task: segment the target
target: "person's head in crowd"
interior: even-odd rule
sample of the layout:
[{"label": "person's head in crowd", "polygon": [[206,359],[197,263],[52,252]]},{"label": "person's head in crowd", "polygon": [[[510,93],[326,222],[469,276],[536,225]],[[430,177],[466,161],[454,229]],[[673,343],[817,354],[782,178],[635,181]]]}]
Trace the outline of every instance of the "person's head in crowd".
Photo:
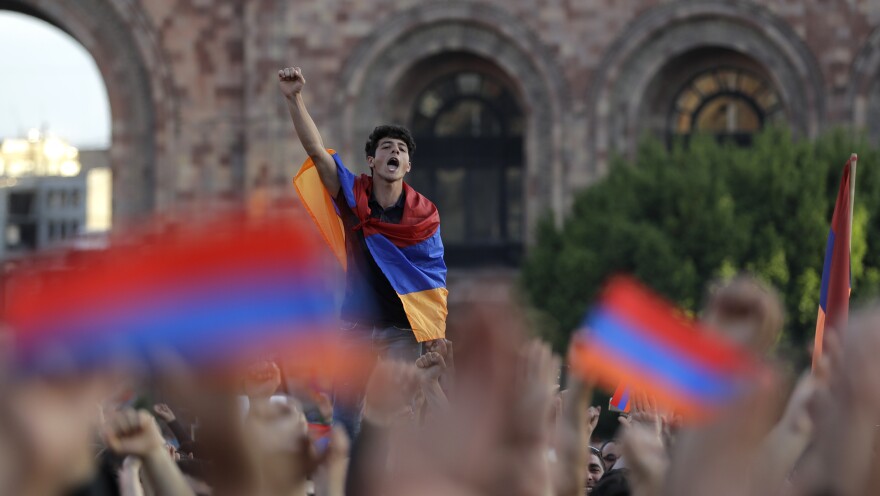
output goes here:
[{"label": "person's head in crowd", "polygon": [[593,489],[589,496],[629,496],[631,492],[629,483],[627,479],[627,469],[610,470],[599,482]]},{"label": "person's head in crowd", "polygon": [[734,341],[762,355],[772,350],[780,336],[784,319],[784,310],[778,293],[772,288],[751,275],[740,275],[729,281],[715,284],[710,287],[706,306],[702,318],[709,326],[722,332]]},{"label": "person's head in crowd", "polygon": [[616,441],[613,439],[605,442],[600,449],[601,457],[606,471],[611,471],[620,456],[620,447]]},{"label": "person's head in crowd", "polygon": [[20,485],[16,492],[20,494],[54,494],[72,489],[88,483],[96,473],[97,463],[94,435],[98,422],[98,405],[108,392],[103,381],[96,377],[72,374],[68,377],[41,376],[19,382],[13,386],[4,399],[8,401],[8,408],[4,408],[3,422],[13,431],[21,464],[21,472],[16,475]]},{"label": "person's head in crowd", "polygon": [[591,493],[594,487],[599,481],[605,473],[604,463],[601,457],[601,451],[597,448],[590,446],[590,454],[588,468],[588,474],[586,484],[586,492],[587,494]]}]

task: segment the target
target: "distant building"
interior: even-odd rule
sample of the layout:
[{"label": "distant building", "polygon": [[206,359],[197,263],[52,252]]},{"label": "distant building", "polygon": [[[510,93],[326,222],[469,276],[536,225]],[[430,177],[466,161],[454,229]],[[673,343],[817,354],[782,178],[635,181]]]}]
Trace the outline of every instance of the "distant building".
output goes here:
[{"label": "distant building", "polygon": [[[31,131],[27,138],[6,138],[0,145],[0,229],[0,259],[8,259],[27,254],[37,250],[71,244],[76,237],[86,232],[109,228],[109,198],[103,198],[96,202],[93,190],[101,190],[101,181],[95,181],[95,176],[106,175],[103,186],[109,187],[109,171],[106,151],[91,151],[82,153],[59,138],[45,135],[37,131]],[[98,212],[98,222],[90,204],[100,203],[104,203],[104,212]],[[90,165],[86,169],[81,162],[84,158]],[[97,192],[109,196],[109,190]]]},{"label": "distant building", "polygon": [[18,179],[11,185],[0,189],[0,226],[3,226],[3,240],[0,256],[6,257],[25,254],[38,249],[47,248],[73,238],[84,228],[86,215],[85,204],[86,189],[85,176],[71,177],[27,177]]}]

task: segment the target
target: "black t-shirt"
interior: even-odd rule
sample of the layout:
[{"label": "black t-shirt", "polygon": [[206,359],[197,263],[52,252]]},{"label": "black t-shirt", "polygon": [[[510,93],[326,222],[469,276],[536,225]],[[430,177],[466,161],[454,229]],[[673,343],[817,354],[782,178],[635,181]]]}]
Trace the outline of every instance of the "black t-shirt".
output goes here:
[{"label": "black t-shirt", "polygon": [[[400,299],[381,269],[375,261],[366,243],[363,231],[354,229],[360,222],[357,216],[347,204],[342,190],[334,200],[343,220],[345,232],[347,264],[345,297],[341,309],[341,318],[347,321],[382,327],[391,326],[411,328]],[[371,217],[387,223],[401,223],[405,201],[403,192],[396,204],[386,209],[382,208],[374,198],[370,198]]]}]

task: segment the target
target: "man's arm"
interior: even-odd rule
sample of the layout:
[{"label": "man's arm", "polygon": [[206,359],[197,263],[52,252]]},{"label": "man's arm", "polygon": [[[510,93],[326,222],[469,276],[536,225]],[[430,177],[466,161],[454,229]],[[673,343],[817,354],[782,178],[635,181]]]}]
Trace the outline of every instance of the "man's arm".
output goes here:
[{"label": "man's arm", "polygon": [[194,496],[184,477],[171,456],[164,446],[164,442],[158,425],[148,412],[141,410],[126,409],[117,413],[115,417],[108,422],[104,430],[104,438],[108,447],[118,454],[136,456],[141,460],[151,485],[155,489],[157,494],[176,496]]},{"label": "man's arm", "polygon": [[341,187],[337,173],[335,161],[325,148],[317,127],[307,111],[301,92],[305,84],[305,80],[299,67],[282,69],[278,71],[279,87],[286,100],[288,109],[294,124],[297,135],[304,149],[315,164],[322,182],[327,191],[335,198]]}]

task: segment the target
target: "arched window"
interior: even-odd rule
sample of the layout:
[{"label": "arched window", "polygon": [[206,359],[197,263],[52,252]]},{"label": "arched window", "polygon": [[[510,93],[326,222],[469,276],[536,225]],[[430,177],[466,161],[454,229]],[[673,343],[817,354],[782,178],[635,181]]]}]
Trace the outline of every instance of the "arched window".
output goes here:
[{"label": "arched window", "polygon": [[476,71],[451,73],[434,79],[416,96],[411,113],[410,124],[417,146],[412,171],[408,179],[413,186],[436,203],[441,215],[441,230],[446,251],[446,259],[449,266],[516,265],[522,249],[523,202],[522,198],[523,168],[523,118],[518,103],[509,89],[497,79]]},{"label": "arched window", "polygon": [[766,123],[782,116],[784,109],[780,99],[773,86],[755,73],[736,68],[719,68],[703,72],[692,78],[676,96],[670,116],[669,128],[674,136],[687,136],[695,132],[715,134],[719,139],[729,139],[741,145],[750,145],[752,135],[761,129]]}]

